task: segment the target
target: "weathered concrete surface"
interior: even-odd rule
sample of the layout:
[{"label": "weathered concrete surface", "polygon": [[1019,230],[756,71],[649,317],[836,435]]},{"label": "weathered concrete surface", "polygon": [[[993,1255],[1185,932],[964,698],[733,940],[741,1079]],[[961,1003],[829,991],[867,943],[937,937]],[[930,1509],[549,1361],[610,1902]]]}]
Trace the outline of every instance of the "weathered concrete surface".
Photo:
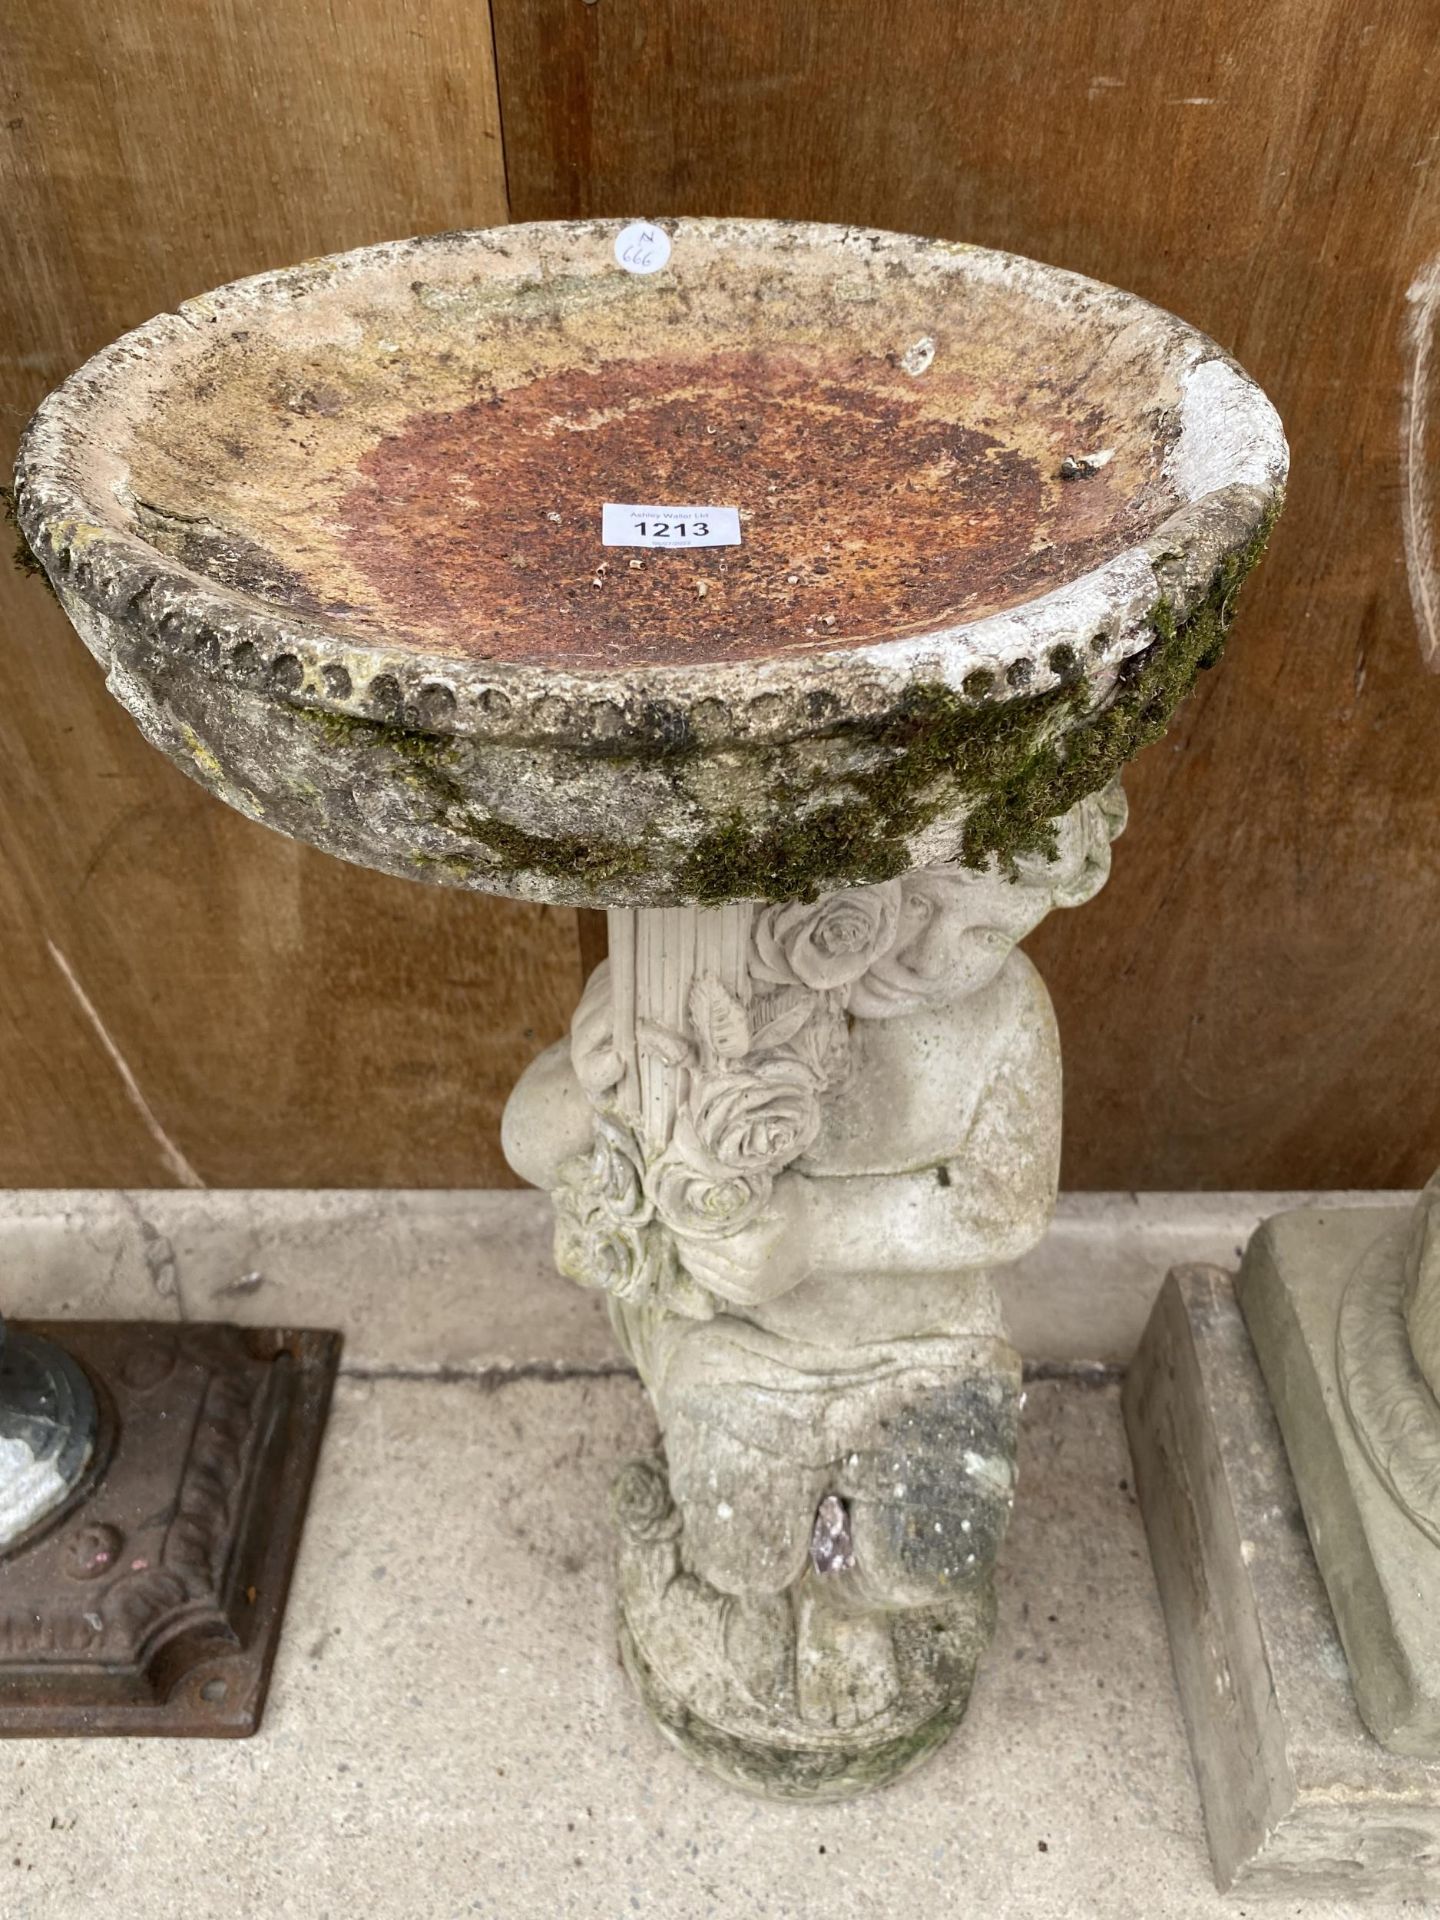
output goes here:
[{"label": "weathered concrete surface", "polygon": [[1135,1468],[1218,1879],[1243,1891],[1359,1899],[1388,1893],[1422,1900],[1434,1893],[1440,1853],[1440,1771],[1381,1748],[1360,1720],[1331,1610],[1311,1552],[1284,1447],[1228,1274],[1197,1266],[1171,1272],[1126,1381],[1125,1408]]},{"label": "weathered concrete surface", "polygon": [[[503,1367],[611,1369],[619,1357],[603,1300],[562,1280],[553,1268],[553,1211],[547,1194],[519,1191],[13,1190],[0,1192],[0,1266],[4,1311],[16,1317],[224,1318],[244,1324],[332,1325],[345,1329],[347,1367],[476,1372]],[[1324,1209],[1403,1205],[1402,1194],[1063,1194],[1041,1245],[995,1276],[1005,1322],[1019,1351],[1030,1363],[1123,1365],[1132,1355],[1164,1273],[1176,1263],[1235,1265],[1262,1218],[1309,1203]]]},{"label": "weathered concrete surface", "polygon": [[[609,1326],[550,1266],[550,1201],[541,1194],[198,1192],[0,1194],[0,1253],[10,1307],[29,1313],[281,1317],[345,1327],[350,1371],[340,1384],[265,1728],[245,1746],[17,1744],[9,1749],[0,1907],[8,1920],[88,1920],[139,1912],[231,1920],[237,1912],[334,1920],[361,1907],[385,1920],[494,1914],[504,1919],[872,1915],[877,1895],[918,1916],[950,1914],[959,1902],[1038,1920],[1234,1916],[1249,1909],[1215,1893],[1112,1387],[1032,1382],[1021,1432],[1021,1502],[1001,1560],[999,1630],[962,1731],[921,1773],[867,1802],[810,1810],[741,1801],[657,1743],[613,1653],[609,1488],[616,1459],[651,1447],[655,1434],[638,1381],[588,1376],[615,1363]],[[1056,1346],[1069,1331],[1131,1345],[1167,1258],[1232,1259],[1260,1218],[1301,1195],[1063,1197],[1052,1234],[1008,1299],[1045,1363],[1103,1358],[1094,1345]],[[1293,1920],[1337,1920],[1352,1907],[1292,1901]]]},{"label": "weathered concrete surface", "polygon": [[[1413,1209],[1281,1215],[1266,1222],[1247,1249],[1236,1290],[1270,1392],[1321,1572],[1335,1615],[1362,1715],[1374,1735],[1397,1752],[1440,1760],[1440,1544],[1412,1517],[1371,1462],[1346,1404],[1361,1358],[1354,1317],[1390,1316],[1403,1342],[1400,1294]],[[1440,1465],[1440,1412],[1403,1345],[1399,1356],[1415,1377],[1409,1400],[1392,1406],[1390,1451],[1407,1447],[1418,1460],[1418,1477],[1433,1488]],[[1366,1391],[1373,1410],[1383,1391],[1373,1380]],[[1406,1384],[1397,1371],[1392,1387],[1403,1395]]]},{"label": "weathered concrete surface", "polygon": [[[1032,1386],[1020,1461],[1024,1494],[1001,1561],[999,1634],[962,1731],[926,1769],[872,1799],[836,1808],[776,1807],[735,1796],[656,1741],[614,1655],[607,1492],[614,1458],[648,1447],[654,1435],[640,1386],[629,1381],[521,1381],[495,1388],[413,1379],[347,1380],[339,1387],[263,1732],[248,1744],[33,1743],[8,1750],[0,1904],[8,1920],[111,1920],[114,1915],[333,1920],[357,1911],[393,1920],[861,1920],[884,1910],[921,1916],[987,1912],[1039,1920],[1219,1920],[1249,1911],[1214,1892],[1113,1387]],[[1341,1920],[1352,1905],[1290,1902],[1291,1920]]]}]

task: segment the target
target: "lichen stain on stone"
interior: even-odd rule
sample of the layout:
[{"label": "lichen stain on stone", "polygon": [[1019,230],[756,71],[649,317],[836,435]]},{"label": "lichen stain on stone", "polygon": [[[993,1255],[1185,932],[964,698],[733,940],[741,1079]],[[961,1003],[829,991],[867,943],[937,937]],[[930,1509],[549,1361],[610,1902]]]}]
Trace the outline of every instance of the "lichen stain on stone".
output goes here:
[{"label": "lichen stain on stone", "polygon": [[155,549],[217,584],[307,613],[320,614],[326,610],[321,600],[307,586],[299,573],[257,542],[232,529],[217,526],[202,516],[185,517],[137,499],[134,504],[138,526]]},{"label": "lichen stain on stone", "polygon": [[182,723],[180,730],[186,748],[198,769],[206,776],[207,780],[217,785],[225,784],[226,778],[224,768],[217,756],[200,738],[191,726]]},{"label": "lichen stain on stone", "polygon": [[[488,280],[473,278],[456,285],[417,279],[409,284],[417,304],[449,324],[497,318],[504,321],[532,323],[579,312],[593,315],[597,309],[654,293],[657,283],[644,284],[618,275],[600,278],[592,273],[537,273],[533,278]],[[673,276],[666,274],[661,284],[673,283]]]},{"label": "lichen stain on stone", "polygon": [[645,873],[650,863],[643,848],[594,836],[537,834],[482,812],[461,776],[464,755],[458,742],[448,736],[291,705],[287,709],[325,750],[352,753],[378,752],[397,761],[388,777],[417,796],[429,825],[481,851],[470,852],[462,843],[441,853],[421,849],[410,856],[412,867],[470,885],[499,876],[529,872],[596,885]]}]

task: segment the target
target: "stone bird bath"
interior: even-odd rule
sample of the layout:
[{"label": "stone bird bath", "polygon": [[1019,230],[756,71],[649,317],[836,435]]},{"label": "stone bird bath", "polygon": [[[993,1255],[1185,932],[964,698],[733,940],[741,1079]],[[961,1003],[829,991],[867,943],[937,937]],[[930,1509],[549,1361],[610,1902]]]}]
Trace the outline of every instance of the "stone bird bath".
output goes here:
[{"label": "stone bird bath", "polygon": [[[993,1617],[993,1567],[1012,1503],[1020,1376],[988,1275],[1043,1234],[1056,1192],[1060,1056],[1046,989],[1015,944],[1055,906],[1081,903],[1102,885],[1125,810],[1118,774],[1220,652],[1236,594],[1278,511],[1287,459],[1278,418],[1254,384],[1212,341],[1134,297],[1025,260],[966,246],[829,226],[690,219],[667,223],[668,263],[630,271],[612,221],[531,225],[388,244],[254,278],[186,303],[101,352],[40,407],[17,468],[18,517],[70,617],[149,740],[231,806],[339,856],[416,880],[609,910],[610,959],[590,977],[570,1038],[527,1070],[505,1116],[510,1164],[554,1195],[561,1271],[608,1294],[615,1330],[654,1398],[665,1455],[623,1467],[616,1487],[622,1651],[648,1708],[676,1743],[735,1783],[781,1796],[834,1797],[889,1779],[933,1749],[962,1714]],[[740,544],[694,548],[602,545],[605,503],[684,509],[737,511]]]}]

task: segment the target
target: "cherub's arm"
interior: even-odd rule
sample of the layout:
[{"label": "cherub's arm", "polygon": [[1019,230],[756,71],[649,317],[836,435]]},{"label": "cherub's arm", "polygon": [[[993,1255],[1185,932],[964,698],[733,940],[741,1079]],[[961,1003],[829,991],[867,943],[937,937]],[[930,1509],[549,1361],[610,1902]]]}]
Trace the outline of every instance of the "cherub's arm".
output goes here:
[{"label": "cherub's arm", "polygon": [[[1053,1208],[1059,1167],[1061,1094],[1058,1038],[1044,986],[1027,962],[1019,964],[1011,1013],[953,1145],[945,1142],[945,1114],[931,1110],[927,1125],[937,1147],[933,1161],[904,1171],[822,1173],[794,1168],[778,1175],[767,1216],[743,1233],[685,1251],[687,1264],[698,1279],[724,1298],[746,1306],[774,1300],[806,1281],[828,1275],[941,1273],[996,1266],[1019,1257],[1044,1235]],[[851,1089],[851,1102],[865,1105],[864,1082]],[[936,1100],[936,1088],[915,1087],[913,1097]],[[873,1122],[882,1138],[886,1129],[883,1105]]]},{"label": "cherub's arm", "polygon": [[561,1163],[590,1149],[594,1126],[594,1113],[572,1065],[570,1041],[563,1040],[546,1049],[526,1069],[511,1092],[502,1117],[501,1140],[506,1161],[521,1178],[546,1191],[552,1191],[558,1183]]},{"label": "cherub's arm", "polygon": [[[732,1236],[685,1243],[683,1258],[693,1276],[723,1299],[748,1306],[775,1299],[812,1278],[849,1273],[940,1273],[1000,1265],[1021,1255],[1044,1234],[1053,1205],[1060,1157],[1060,1074],[1058,1042],[1047,995],[1032,967],[1016,956],[997,1043],[989,1048],[982,1083],[957,1114],[958,1140],[947,1141],[944,1108],[947,1069],[932,1057],[938,1085],[917,1074],[900,1080],[909,1104],[929,1111],[908,1116],[903,1132],[926,1132],[935,1143],[934,1158],[900,1172],[785,1170],[777,1176],[768,1210],[754,1225]],[[561,1163],[590,1149],[594,1110],[574,1070],[570,1044],[561,1041],[539,1056],[521,1077],[506,1107],[501,1137],[508,1162],[523,1178],[548,1191],[558,1185]],[[862,1110],[871,1104],[862,1066],[848,1100]],[[869,1118],[883,1141],[887,1133],[883,1100]]]}]

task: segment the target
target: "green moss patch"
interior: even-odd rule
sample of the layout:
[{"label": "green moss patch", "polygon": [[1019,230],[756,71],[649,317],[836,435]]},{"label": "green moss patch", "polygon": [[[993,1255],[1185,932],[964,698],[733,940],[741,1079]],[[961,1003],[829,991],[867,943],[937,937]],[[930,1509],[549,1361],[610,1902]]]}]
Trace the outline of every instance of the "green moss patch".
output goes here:
[{"label": "green moss patch", "polygon": [[961,863],[979,870],[993,857],[1012,878],[1022,855],[1056,856],[1055,820],[1087,796],[1104,788],[1127,761],[1163,734],[1173,713],[1200,673],[1220,659],[1238,588],[1261,555],[1280,507],[1278,501],[1251,542],[1220,565],[1197,606],[1182,620],[1163,597],[1150,613],[1151,643],[1124,663],[1110,696],[1100,705],[1070,646],[1055,647],[1049,660],[1061,684],[1029,699],[976,699],[939,684],[920,684],[907,693],[896,712],[874,726],[843,729],[886,751],[879,764],[849,778],[854,797],[802,814],[784,814],[785,795],[773,795],[774,816],[759,825],[739,810],[697,844],[680,870],[685,893],[705,904],[735,898],[809,898],[838,885],[874,884],[909,869],[908,839],[946,812],[965,813],[959,850]]},{"label": "green moss patch", "polygon": [[[1053,647],[1048,662],[1059,683],[1031,697],[997,698],[992,674],[971,674],[960,691],[938,683],[917,684],[881,721],[840,723],[825,737],[860,748],[868,764],[845,777],[846,794],[805,811],[782,776],[760,777],[766,808],[761,818],[738,807],[688,851],[675,874],[675,895],[709,905],[736,898],[807,899],[839,886],[875,884],[909,870],[913,837],[941,817],[961,820],[956,858],[975,870],[992,861],[1013,877],[1022,856],[1055,857],[1055,821],[1088,795],[1102,790],[1129,759],[1160,737],[1200,673],[1220,659],[1238,588],[1262,553],[1280,507],[1277,502],[1250,543],[1220,564],[1198,604],[1182,619],[1163,596],[1150,611],[1150,643],[1122,664],[1114,685],[1101,697],[1069,644]],[[373,749],[396,757],[395,779],[420,795],[435,826],[472,845],[416,861],[464,879],[532,872],[597,890],[653,873],[658,859],[650,846],[575,835],[540,835],[479,813],[463,778],[464,744],[444,735],[293,706],[292,710],[325,747]],[[681,782],[688,739],[670,743]]]},{"label": "green moss patch", "polygon": [[459,830],[488,849],[505,872],[532,872],[599,885],[613,879],[643,875],[651,863],[642,847],[577,836],[543,836],[491,819],[466,814],[456,824]]},{"label": "green moss patch", "polygon": [[11,561],[18,571],[30,576],[38,576],[49,593],[58,600],[55,590],[43,565],[29,544],[19,526],[14,490],[8,486],[0,486],[0,515],[15,535]]}]

